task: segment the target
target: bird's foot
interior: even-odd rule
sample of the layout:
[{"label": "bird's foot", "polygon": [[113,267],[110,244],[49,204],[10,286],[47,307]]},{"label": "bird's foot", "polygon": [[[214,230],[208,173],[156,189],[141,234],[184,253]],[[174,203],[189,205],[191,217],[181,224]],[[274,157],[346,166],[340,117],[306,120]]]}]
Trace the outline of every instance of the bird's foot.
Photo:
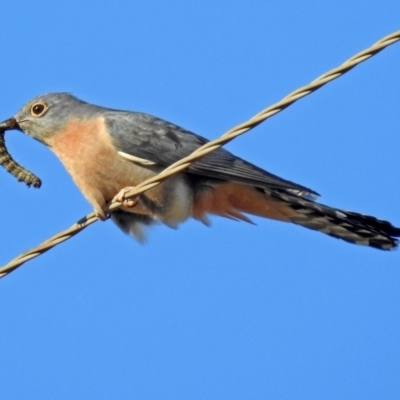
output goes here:
[{"label": "bird's foot", "polygon": [[120,190],[118,194],[113,198],[112,202],[121,202],[123,207],[129,207],[129,208],[133,207],[137,204],[138,200],[138,198],[125,199],[125,195],[135,187],[133,186],[129,186],[131,187],[126,187]]},{"label": "bird's foot", "polygon": [[106,221],[109,217],[109,214],[107,214],[103,211],[99,212],[101,211],[95,210],[95,215],[98,219],[102,221]]}]

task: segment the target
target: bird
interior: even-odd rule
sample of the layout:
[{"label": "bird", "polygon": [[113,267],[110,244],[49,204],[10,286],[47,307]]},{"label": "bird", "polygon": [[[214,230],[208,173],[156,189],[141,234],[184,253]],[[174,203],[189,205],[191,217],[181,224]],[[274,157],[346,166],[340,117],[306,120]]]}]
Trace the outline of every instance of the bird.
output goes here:
[{"label": "bird", "polygon": [[248,214],[299,225],[351,243],[388,251],[397,247],[400,229],[389,222],[371,216],[327,206],[317,202],[318,193],[306,187],[279,177],[233,154],[225,149],[220,148],[200,158],[183,171],[177,173],[133,200],[123,198],[126,192],[143,181],[154,176],[173,163],[190,154],[209,141],[203,137],[164,120],[145,113],[112,109],[88,103],[68,93],[48,93],[36,97],[24,104],[16,114],[0,125],[5,130],[17,129],[45,145],[57,156],[100,219],[107,219],[107,206],[114,200],[121,201],[123,206],[109,215],[114,223],[123,231],[141,242],[145,241],[145,227],[158,222],[174,228],[191,217],[209,225],[209,215],[216,215],[236,220],[251,222]]}]

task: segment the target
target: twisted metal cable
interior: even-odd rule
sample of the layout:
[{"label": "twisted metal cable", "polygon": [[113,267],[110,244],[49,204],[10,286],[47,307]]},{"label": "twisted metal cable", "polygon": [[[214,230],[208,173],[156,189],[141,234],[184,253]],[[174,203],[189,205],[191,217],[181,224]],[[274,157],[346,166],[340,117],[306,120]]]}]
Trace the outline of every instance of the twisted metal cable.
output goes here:
[{"label": "twisted metal cable", "polygon": [[[341,76],[357,65],[373,56],[388,46],[400,40],[400,30],[384,37],[368,48],[356,54],[340,65],[321,75],[310,83],[290,93],[279,101],[261,111],[247,121],[232,128],[218,138],[205,144],[186,157],[176,162],[165,169],[161,173],[154,177],[144,181],[133,189],[125,194],[125,199],[132,198],[156,186],[174,174],[188,168],[194,161],[211,152],[260,124],[262,122],[285,109],[296,101],[306,96],[315,91],[327,83]],[[29,260],[34,258],[44,253],[59,244],[69,239],[90,225],[98,220],[97,215],[93,212],[84,217],[69,228],[51,237],[38,246],[24,252],[0,268],[0,278],[2,278]],[[114,202],[109,205],[107,212],[111,212],[116,210],[123,204],[120,202]]]}]

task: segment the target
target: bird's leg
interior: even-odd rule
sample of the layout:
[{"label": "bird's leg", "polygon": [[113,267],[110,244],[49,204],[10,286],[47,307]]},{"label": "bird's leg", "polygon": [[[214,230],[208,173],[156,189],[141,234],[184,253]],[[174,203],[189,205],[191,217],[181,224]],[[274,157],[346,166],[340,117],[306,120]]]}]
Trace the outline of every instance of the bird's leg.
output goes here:
[{"label": "bird's leg", "polygon": [[98,219],[102,221],[106,221],[109,217],[109,214],[104,211],[101,207],[95,206],[94,211],[95,214]]},{"label": "bird's leg", "polygon": [[112,200],[112,203],[116,201],[122,203],[123,207],[129,207],[129,208],[133,207],[137,204],[138,200],[138,197],[133,198],[129,199],[125,199],[125,195],[135,187],[133,186],[128,186],[130,187],[125,187],[121,189],[118,193]]}]

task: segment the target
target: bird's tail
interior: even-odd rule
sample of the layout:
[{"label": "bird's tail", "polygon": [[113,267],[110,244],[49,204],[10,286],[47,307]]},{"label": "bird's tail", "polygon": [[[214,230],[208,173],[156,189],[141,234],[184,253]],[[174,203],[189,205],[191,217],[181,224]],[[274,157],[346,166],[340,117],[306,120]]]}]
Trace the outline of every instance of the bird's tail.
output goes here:
[{"label": "bird's tail", "polygon": [[238,220],[250,221],[245,214],[250,214],[286,222],[290,222],[346,241],[351,243],[368,246],[383,250],[390,250],[396,248],[398,244],[396,237],[400,237],[400,228],[394,226],[390,223],[371,216],[336,209],[317,203],[306,193],[261,188],[235,182],[226,182],[214,186],[212,190],[203,191],[195,197],[192,216],[201,221],[207,223],[206,214],[214,214]]},{"label": "bird's tail", "polygon": [[396,237],[400,237],[400,228],[393,226],[390,222],[378,219],[372,216],[365,215],[358,213],[341,210],[329,207],[310,200],[289,194],[269,190],[267,194],[291,211],[285,213],[289,221],[307,228],[318,231],[351,243],[368,246],[382,250],[391,250],[396,248],[398,244]]}]

